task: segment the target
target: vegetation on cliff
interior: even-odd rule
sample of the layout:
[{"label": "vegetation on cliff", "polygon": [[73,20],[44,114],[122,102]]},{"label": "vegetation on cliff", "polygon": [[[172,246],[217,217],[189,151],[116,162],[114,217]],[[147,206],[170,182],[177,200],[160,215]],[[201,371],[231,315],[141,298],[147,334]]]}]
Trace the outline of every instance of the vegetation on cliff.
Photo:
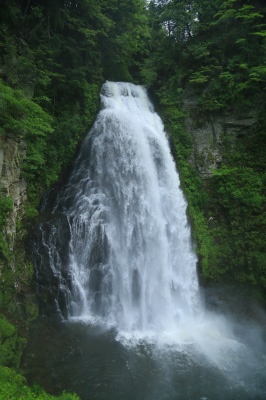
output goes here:
[{"label": "vegetation on cliff", "polygon": [[[264,1],[249,2],[241,0],[213,1],[192,0],[188,1],[176,0],[165,1],[160,0],[149,3],[150,24],[153,40],[151,44],[150,55],[146,58],[142,74],[151,91],[155,91],[168,132],[172,135],[174,149],[183,185],[188,201],[190,214],[198,247],[198,252],[204,281],[240,282],[266,288],[266,258],[264,245],[265,241],[266,209],[265,187],[266,181],[266,133],[265,104],[266,74],[265,62],[266,52],[266,7]],[[203,126],[219,115],[246,115],[251,113],[258,124],[249,132],[242,130],[237,137],[228,137],[224,131],[221,146],[222,159],[218,169],[214,170],[212,176],[205,179],[200,178],[198,171],[191,161],[192,142],[184,128],[186,117],[192,118],[195,127]],[[188,115],[182,104],[188,93],[198,99],[193,115]]]},{"label": "vegetation on cliff", "polygon": [[0,367],[0,399],[7,400],[44,400],[78,400],[79,398],[76,394],[64,393],[57,397],[55,397],[46,393],[38,386],[30,387],[27,386],[25,378],[11,369],[7,367]]}]

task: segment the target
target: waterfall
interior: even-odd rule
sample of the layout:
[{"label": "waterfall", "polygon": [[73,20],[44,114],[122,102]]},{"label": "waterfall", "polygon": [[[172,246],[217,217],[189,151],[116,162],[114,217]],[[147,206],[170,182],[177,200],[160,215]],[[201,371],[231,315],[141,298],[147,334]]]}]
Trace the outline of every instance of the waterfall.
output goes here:
[{"label": "waterfall", "polygon": [[105,82],[101,92],[102,108],[93,127],[85,139],[67,185],[60,193],[53,210],[53,218],[42,232],[43,245],[48,253],[45,259],[58,283],[57,305],[60,312],[67,311],[67,318],[79,318],[101,320],[124,331],[161,331],[171,327],[189,316],[193,317],[199,305],[199,293],[196,270],[196,258],[191,245],[191,235],[186,214],[186,203],[161,119],[155,112],[144,88],[128,83]]}]

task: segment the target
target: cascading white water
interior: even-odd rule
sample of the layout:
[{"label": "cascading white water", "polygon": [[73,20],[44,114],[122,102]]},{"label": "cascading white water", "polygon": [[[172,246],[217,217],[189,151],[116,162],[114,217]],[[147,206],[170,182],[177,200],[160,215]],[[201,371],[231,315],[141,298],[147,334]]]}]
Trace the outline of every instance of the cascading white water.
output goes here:
[{"label": "cascading white water", "polygon": [[67,187],[61,194],[54,211],[62,210],[68,222],[70,233],[69,245],[63,250],[68,253],[67,266],[58,260],[58,245],[49,244],[53,267],[60,276],[62,268],[67,278],[59,283],[67,295],[67,305],[70,317],[92,318],[104,319],[108,324],[115,325],[119,330],[130,331],[164,330],[175,324],[184,316],[193,315],[199,302],[195,255],[191,247],[190,231],[186,214],[186,202],[182,193],[178,176],[161,120],[154,110],[143,87],[127,83],[106,82],[102,88],[101,97],[103,107],[92,129],[85,140]]}]

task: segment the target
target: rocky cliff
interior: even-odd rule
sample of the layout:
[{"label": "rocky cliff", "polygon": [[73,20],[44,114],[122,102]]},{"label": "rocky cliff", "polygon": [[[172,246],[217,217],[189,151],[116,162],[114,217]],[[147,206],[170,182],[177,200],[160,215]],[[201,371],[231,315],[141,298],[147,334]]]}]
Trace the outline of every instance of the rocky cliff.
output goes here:
[{"label": "rocky cliff", "polygon": [[17,136],[13,135],[9,135],[1,138],[0,145],[0,196],[7,196],[13,200],[13,209],[10,213],[6,225],[5,232],[11,247],[13,247],[16,234],[16,222],[23,216],[26,199],[26,183],[22,176],[21,170],[22,164],[26,154],[26,148],[25,143]]},{"label": "rocky cliff", "polygon": [[230,114],[212,115],[209,114],[207,118],[201,115],[197,103],[196,98],[188,97],[184,101],[184,106],[187,116],[185,123],[186,129],[192,140],[192,149],[191,160],[194,165],[203,179],[211,176],[213,171],[222,165],[225,147],[229,146],[232,148],[236,142],[237,139],[241,138],[245,135],[252,134],[257,126],[257,121],[253,113],[243,114],[238,114],[234,113]]}]

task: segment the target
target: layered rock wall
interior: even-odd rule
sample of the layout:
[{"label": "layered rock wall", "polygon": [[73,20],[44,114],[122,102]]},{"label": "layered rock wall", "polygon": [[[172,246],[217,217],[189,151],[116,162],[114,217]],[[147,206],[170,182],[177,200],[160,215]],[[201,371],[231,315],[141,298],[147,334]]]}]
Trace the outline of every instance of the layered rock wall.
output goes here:
[{"label": "layered rock wall", "polygon": [[185,123],[187,132],[189,133],[192,139],[193,148],[191,158],[192,163],[195,165],[199,173],[202,178],[207,178],[212,175],[212,171],[220,167],[223,161],[225,144],[228,145],[233,146],[237,139],[238,139],[244,135],[251,134],[256,127],[257,121],[253,114],[251,113],[243,115],[237,114],[208,116],[208,120],[200,115],[196,103],[196,99],[188,98],[185,101],[184,107],[187,114],[186,123]]}]

